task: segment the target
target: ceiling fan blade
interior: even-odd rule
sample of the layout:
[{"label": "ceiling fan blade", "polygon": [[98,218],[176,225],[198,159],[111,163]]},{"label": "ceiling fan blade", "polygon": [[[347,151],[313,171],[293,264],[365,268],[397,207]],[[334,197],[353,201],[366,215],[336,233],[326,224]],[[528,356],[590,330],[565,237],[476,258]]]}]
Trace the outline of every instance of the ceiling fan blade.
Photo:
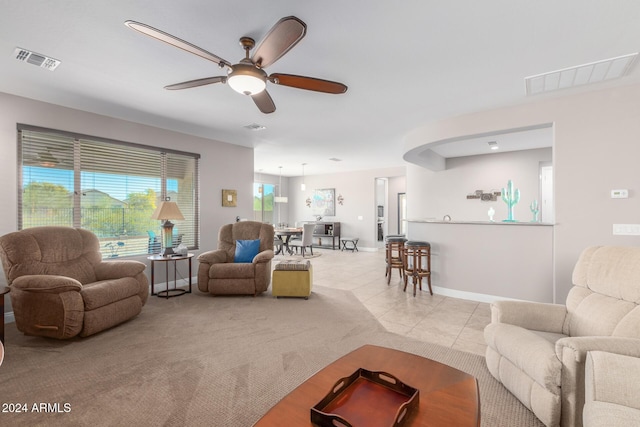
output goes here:
[{"label": "ceiling fan blade", "polygon": [[232,64],[225,60],[207,51],[181,39],[167,33],[145,24],[130,20],[125,21],[125,25],[132,29],[148,36],[164,42],[168,44],[179,48],[213,62],[221,66],[226,66],[231,67]]},{"label": "ceiling fan blade", "polygon": [[255,50],[251,60],[263,69],[274,63],[296,45],[306,34],[306,24],[299,19],[293,16],[289,16],[281,19],[275,24],[265,36]]},{"label": "ceiling fan blade", "polygon": [[333,94],[341,94],[347,91],[347,86],[341,83],[326,80],[303,76],[274,73],[269,76],[269,80],[276,84],[314,91]]},{"label": "ceiling fan blade", "polygon": [[193,80],[183,82],[165,86],[164,88],[168,90],[177,90],[191,88],[210,84],[219,83],[226,83],[227,77],[225,76],[217,76],[215,77],[211,77]]},{"label": "ceiling fan blade", "polygon": [[267,90],[264,90],[252,96],[251,97],[261,112],[266,114],[273,113],[276,109],[275,105],[272,99]]}]

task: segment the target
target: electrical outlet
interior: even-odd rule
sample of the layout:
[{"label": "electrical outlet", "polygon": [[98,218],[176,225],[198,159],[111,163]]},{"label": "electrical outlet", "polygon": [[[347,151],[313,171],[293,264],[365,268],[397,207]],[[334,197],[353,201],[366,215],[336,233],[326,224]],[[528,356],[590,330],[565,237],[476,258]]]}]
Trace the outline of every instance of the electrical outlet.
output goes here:
[{"label": "electrical outlet", "polygon": [[640,224],[613,224],[613,235],[640,235]]}]

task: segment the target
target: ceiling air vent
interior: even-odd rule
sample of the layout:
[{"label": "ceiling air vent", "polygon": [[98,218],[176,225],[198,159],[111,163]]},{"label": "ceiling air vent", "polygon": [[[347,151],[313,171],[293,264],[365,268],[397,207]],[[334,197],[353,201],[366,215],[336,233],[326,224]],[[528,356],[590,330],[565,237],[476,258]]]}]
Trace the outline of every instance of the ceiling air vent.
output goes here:
[{"label": "ceiling air vent", "polygon": [[623,77],[629,72],[633,65],[638,53],[634,53],[626,55],[554,71],[531,76],[525,78],[526,92],[527,95],[534,95],[540,93],[611,80]]},{"label": "ceiling air vent", "polygon": [[15,49],[14,54],[15,58],[20,61],[26,62],[51,71],[55,70],[61,62],[60,61],[19,47]]},{"label": "ceiling air vent", "polygon": [[245,129],[253,131],[259,131],[264,130],[267,128],[264,126],[256,123],[252,123],[254,124],[251,124],[243,126]]}]

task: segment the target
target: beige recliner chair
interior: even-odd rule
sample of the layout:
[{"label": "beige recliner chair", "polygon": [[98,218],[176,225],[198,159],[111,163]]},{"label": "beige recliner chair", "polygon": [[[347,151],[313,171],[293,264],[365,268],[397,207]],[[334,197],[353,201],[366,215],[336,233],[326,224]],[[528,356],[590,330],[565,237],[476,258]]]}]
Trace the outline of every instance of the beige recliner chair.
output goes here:
[{"label": "beige recliner chair", "polygon": [[584,427],[635,427],[640,426],[640,358],[598,351],[591,351],[587,356],[585,370],[585,403],[583,413]]},{"label": "beige recliner chair", "polygon": [[31,228],[5,235],[0,238],[0,256],[7,281],[11,288],[10,295],[17,329],[26,334],[62,339],[78,336],[86,337],[121,323],[139,314],[148,297],[148,281],[144,273],[146,264],[132,260],[116,260],[103,262],[98,238],[88,230],[65,227],[48,226]]},{"label": "beige recliner chair", "polygon": [[582,426],[582,416],[585,399],[585,359],[589,350],[599,350],[640,357],[640,247],[622,247],[602,246],[586,248],[581,255],[573,271],[573,286],[567,297],[566,306],[562,305],[509,301],[502,301],[492,304],[492,323],[485,328],[484,333],[487,344],[486,361],[489,371],[547,426]]},{"label": "beige recliner chair", "polygon": [[[273,225],[252,221],[244,221],[222,226],[219,231],[218,242],[218,249],[203,253],[198,258],[199,263],[198,274],[198,287],[200,291],[210,293],[214,295],[228,294],[235,295],[257,295],[267,290],[271,281],[271,261],[274,256],[274,229]],[[259,240],[259,247],[256,255],[246,262],[236,262],[236,244],[237,240]]]}]

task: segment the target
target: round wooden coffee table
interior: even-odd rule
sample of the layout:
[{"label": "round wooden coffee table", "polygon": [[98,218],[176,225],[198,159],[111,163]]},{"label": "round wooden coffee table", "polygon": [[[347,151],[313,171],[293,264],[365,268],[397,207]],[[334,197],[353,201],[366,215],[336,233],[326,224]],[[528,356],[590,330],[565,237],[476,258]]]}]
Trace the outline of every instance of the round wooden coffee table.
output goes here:
[{"label": "round wooden coffee table", "polygon": [[285,397],[265,414],[254,426],[259,427],[294,426],[311,426],[310,415],[311,408],[320,402],[336,383],[340,379],[350,375],[360,368],[375,371],[387,372],[406,384],[419,390],[419,407],[404,421],[403,426],[480,426],[480,403],[478,386],[475,377],[451,367],[423,357],[393,349],[371,345],[365,345],[335,361],[314,375]]}]

